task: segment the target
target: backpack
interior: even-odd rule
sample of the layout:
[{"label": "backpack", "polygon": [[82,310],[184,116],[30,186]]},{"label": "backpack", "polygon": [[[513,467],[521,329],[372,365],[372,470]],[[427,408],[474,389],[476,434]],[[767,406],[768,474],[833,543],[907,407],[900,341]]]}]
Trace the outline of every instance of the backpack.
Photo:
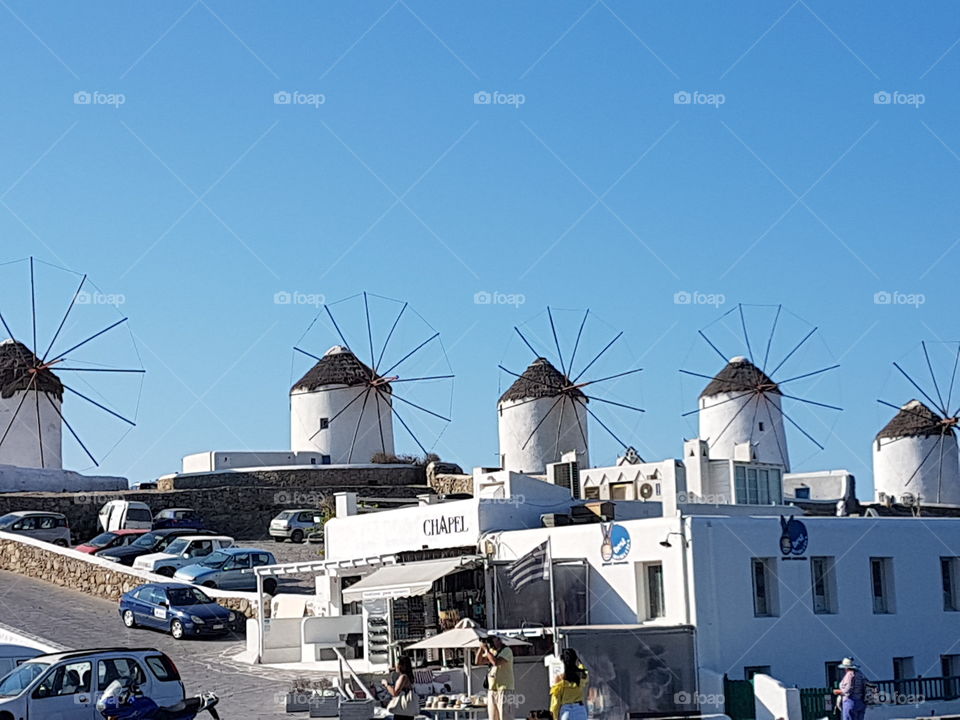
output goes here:
[{"label": "backpack", "polygon": [[878,684],[867,681],[865,681],[864,690],[864,701],[867,706],[876,706],[882,704],[882,700]]}]

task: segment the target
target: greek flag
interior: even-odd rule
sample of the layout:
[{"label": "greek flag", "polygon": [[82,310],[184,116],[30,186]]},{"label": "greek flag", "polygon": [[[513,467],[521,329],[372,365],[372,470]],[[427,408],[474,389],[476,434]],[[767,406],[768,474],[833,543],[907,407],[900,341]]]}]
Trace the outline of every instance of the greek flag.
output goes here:
[{"label": "greek flag", "polygon": [[550,572],[550,555],[548,547],[548,542],[544,542],[511,564],[507,570],[510,583],[514,591],[518,591],[530,583],[541,580],[548,580]]}]

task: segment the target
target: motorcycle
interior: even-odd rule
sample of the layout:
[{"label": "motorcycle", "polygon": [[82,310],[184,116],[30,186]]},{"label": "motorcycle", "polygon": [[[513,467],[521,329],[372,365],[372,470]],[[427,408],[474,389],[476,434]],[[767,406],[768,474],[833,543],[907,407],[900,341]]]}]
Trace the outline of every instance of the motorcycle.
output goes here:
[{"label": "motorcycle", "polygon": [[137,684],[115,680],[108,687],[97,703],[97,709],[105,720],[192,720],[206,710],[214,720],[219,720],[219,716],[215,708],[220,699],[213,693],[206,693],[195,697],[187,698],[172,706],[160,707],[152,699],[145,697]]}]

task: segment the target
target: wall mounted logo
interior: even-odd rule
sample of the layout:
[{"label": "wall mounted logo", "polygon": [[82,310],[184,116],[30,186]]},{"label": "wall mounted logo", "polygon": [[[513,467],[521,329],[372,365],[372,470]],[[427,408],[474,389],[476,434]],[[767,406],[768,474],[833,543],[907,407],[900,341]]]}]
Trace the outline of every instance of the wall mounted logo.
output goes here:
[{"label": "wall mounted logo", "polygon": [[630,551],[631,545],[631,539],[629,533],[623,526],[612,523],[601,523],[601,529],[603,534],[603,538],[601,546],[601,557],[604,562],[615,562],[625,560]]},{"label": "wall mounted logo", "polygon": [[804,554],[807,548],[809,539],[807,530],[804,524],[800,521],[792,517],[788,519],[782,516],[780,520],[782,532],[780,539],[780,547],[781,553],[785,556],[799,556]]}]

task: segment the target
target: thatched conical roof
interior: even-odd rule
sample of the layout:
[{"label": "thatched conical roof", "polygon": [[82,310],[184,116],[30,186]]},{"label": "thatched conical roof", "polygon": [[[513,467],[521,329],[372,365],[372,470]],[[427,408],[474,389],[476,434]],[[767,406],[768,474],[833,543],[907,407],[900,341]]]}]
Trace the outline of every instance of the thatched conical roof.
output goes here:
[{"label": "thatched conical roof", "polygon": [[943,433],[942,417],[920,401],[914,399],[901,407],[900,411],[877,433],[876,439],[890,439],[908,437],[918,437],[939,436]]},{"label": "thatched conical roof", "polygon": [[[344,346],[334,346],[328,350],[320,360],[299,380],[291,387],[291,392],[307,392],[314,391],[324,386],[336,385],[355,386],[367,385],[373,379],[379,379],[367,365],[358,359],[354,353]],[[390,385],[386,383],[379,387],[385,391],[390,392]]]},{"label": "thatched conical roof", "polygon": [[[541,357],[536,359],[508,389],[503,393],[498,402],[513,401],[551,397],[555,397],[563,392],[565,388],[570,386],[571,382],[545,358]],[[567,395],[579,398],[585,402],[589,401],[583,392],[576,388],[572,388],[566,391]]]},{"label": "thatched conical roof", "polygon": [[50,370],[45,368],[34,374],[30,372],[31,368],[40,365],[40,361],[32,351],[22,343],[11,339],[0,342],[0,397],[7,400],[17,392],[32,389],[37,389],[54,396],[61,401],[64,390],[61,380]]},{"label": "thatched conical roof", "polygon": [[781,394],[777,384],[768,376],[748,359],[744,357],[734,357],[711,381],[700,394],[700,398],[725,393],[731,393],[751,391],[763,387],[765,392],[777,394]]}]

